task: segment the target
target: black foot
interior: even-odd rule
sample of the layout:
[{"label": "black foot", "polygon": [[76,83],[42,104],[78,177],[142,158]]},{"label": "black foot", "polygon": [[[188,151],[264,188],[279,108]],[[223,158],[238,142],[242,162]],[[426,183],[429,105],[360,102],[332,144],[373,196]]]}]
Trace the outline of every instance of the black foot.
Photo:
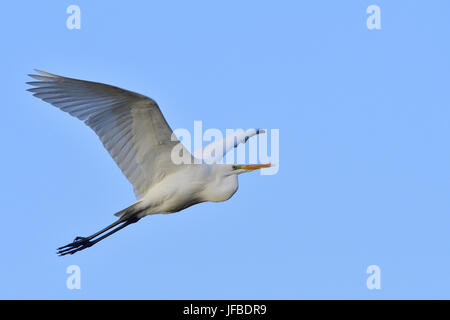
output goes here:
[{"label": "black foot", "polygon": [[[60,257],[68,254],[72,254],[90,247],[109,236],[118,231],[131,224],[136,222],[140,219],[135,216],[124,219],[120,219],[107,227],[96,233],[88,237],[76,237],[73,242],[61,247],[57,249],[57,253]],[[111,231],[107,231],[111,229]]]},{"label": "black foot", "polygon": [[84,237],[76,237],[73,242],[66,245],[58,248],[57,255],[62,256],[69,254],[73,254],[76,252],[80,251],[89,247],[93,245],[94,243],[90,241],[90,238]]}]

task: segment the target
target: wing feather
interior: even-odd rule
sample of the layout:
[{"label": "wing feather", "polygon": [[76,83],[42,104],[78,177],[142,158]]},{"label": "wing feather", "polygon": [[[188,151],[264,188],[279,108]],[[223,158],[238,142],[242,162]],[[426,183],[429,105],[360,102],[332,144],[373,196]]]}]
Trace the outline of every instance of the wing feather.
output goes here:
[{"label": "wing feather", "polygon": [[26,82],[33,88],[27,89],[35,96],[53,105],[86,123],[99,137],[104,146],[133,186],[135,194],[138,199],[142,198],[148,189],[166,175],[178,168],[170,159],[170,153],[173,147],[181,142],[172,139],[172,131],[155,101],[143,95],[105,84],[64,77],[41,71],[36,69],[37,74],[28,75],[37,81]]},{"label": "wing feather", "polygon": [[216,140],[211,143],[203,148],[195,151],[193,154],[194,158],[201,159],[206,163],[210,164],[220,162],[223,158],[231,149],[236,148],[239,144],[247,142],[249,138],[264,132],[266,131],[262,129],[252,129],[254,128],[244,131],[242,130],[229,135],[221,139]]}]

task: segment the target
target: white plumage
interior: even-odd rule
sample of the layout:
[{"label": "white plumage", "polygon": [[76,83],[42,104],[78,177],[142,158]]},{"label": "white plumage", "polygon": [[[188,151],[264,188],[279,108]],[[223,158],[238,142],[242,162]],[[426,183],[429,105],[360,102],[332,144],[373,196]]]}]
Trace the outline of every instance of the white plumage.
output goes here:
[{"label": "white plumage", "polygon": [[[120,218],[111,225],[88,237],[78,237],[71,243],[57,249],[60,255],[72,254],[89,247],[117,231],[149,214],[177,212],[197,203],[208,201],[225,201],[235,193],[238,187],[237,174],[265,167],[271,165],[245,165],[215,164],[232,148],[247,141],[249,137],[263,132],[262,130],[250,129],[214,142],[191,156],[174,135],[155,101],[143,95],[105,84],[68,78],[37,70],[38,74],[30,74],[36,81],[26,82],[34,87],[29,89],[35,96],[51,104],[81,120],[96,132],[105,147],[132,185],[138,202],[127,208],[116,213]],[[204,154],[210,156],[199,164],[175,164],[170,155],[175,148],[194,162],[194,157],[201,158]]]}]

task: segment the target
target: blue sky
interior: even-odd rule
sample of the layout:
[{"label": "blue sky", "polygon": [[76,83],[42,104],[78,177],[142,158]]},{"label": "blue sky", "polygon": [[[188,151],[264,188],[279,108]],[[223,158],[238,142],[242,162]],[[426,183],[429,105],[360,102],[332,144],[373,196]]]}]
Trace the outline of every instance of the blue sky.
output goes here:
[{"label": "blue sky", "polygon": [[[4,49],[0,51],[3,123],[0,129],[3,140],[1,193],[2,217],[0,279],[0,298],[69,299],[367,299],[449,298],[450,150],[450,82],[449,1],[162,1],[78,1],[4,2],[0,27]],[[108,83],[150,96],[157,101],[172,128],[193,128],[193,120],[202,120],[204,127],[224,129],[258,127],[280,129],[280,169],[277,175],[263,176],[254,173],[240,176],[240,188],[233,198],[223,203],[203,203],[176,214],[151,216],[85,251],[69,257],[57,257],[54,250],[79,235],[88,235],[114,221],[113,213],[135,202],[132,188],[93,132],[79,121],[26,93],[27,74],[35,68],[72,77]],[[66,29],[67,7],[73,3],[81,7],[81,30]],[[66,286],[66,267],[77,264],[81,270],[81,290],[70,290]],[[374,3],[381,8],[381,30],[368,30],[366,8]],[[368,290],[366,268],[376,264],[381,270],[381,290]]]}]

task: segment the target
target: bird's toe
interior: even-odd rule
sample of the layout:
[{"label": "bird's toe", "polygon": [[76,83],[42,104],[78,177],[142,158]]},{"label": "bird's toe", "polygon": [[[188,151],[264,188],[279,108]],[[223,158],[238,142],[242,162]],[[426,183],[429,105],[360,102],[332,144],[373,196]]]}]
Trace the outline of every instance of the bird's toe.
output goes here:
[{"label": "bird's toe", "polygon": [[85,237],[77,236],[73,241],[73,243],[83,241],[85,241],[89,238]]}]

